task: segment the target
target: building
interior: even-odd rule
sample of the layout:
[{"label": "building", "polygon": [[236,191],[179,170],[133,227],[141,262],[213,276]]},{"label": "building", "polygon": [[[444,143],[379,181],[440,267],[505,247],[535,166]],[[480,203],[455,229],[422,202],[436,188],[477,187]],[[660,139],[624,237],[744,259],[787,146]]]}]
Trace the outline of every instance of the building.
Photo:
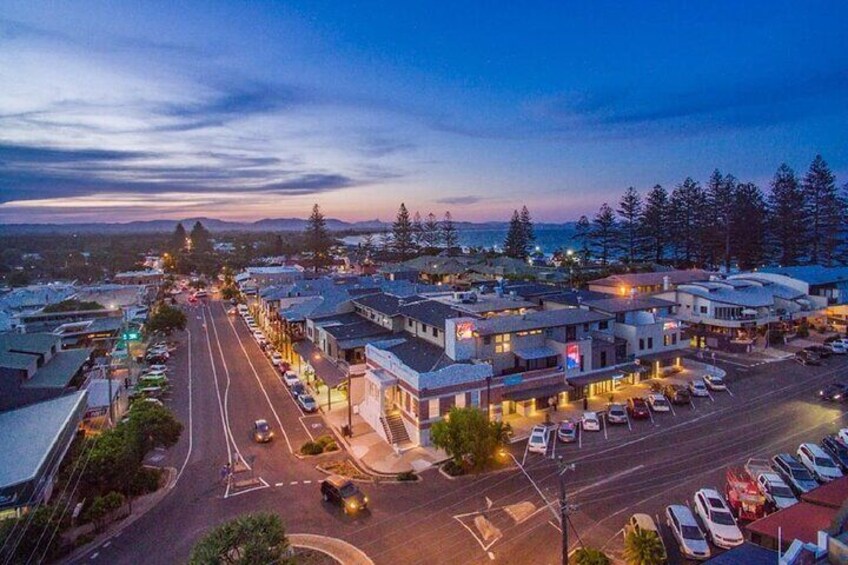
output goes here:
[{"label": "building", "polygon": [[239,286],[263,288],[274,285],[290,284],[304,279],[304,269],[299,265],[279,265],[277,266],[250,266],[236,276],[235,281]]},{"label": "building", "polygon": [[774,565],[779,563],[777,551],[770,550],[748,542],[741,545],[726,551],[713,558],[706,560],[704,565]]},{"label": "building", "polygon": [[442,303],[454,309],[470,315],[482,317],[523,314],[529,311],[535,311],[538,307],[537,303],[525,299],[514,291],[507,293],[499,286],[492,291],[482,292],[472,290],[428,295],[431,299]]},{"label": "building", "polygon": [[770,274],[779,275],[798,281],[804,285],[804,292],[812,297],[825,299],[824,309],[829,323],[838,327],[840,331],[848,331],[848,267],[826,267],[815,265],[810,266],[780,267],[771,267],[760,270],[757,274],[761,276],[766,276]]},{"label": "building", "polygon": [[675,270],[660,272],[636,273],[630,273],[613,275],[600,279],[593,280],[588,283],[588,289],[591,291],[620,296],[629,296],[633,294],[641,295],[673,290],[680,285],[700,281],[709,280],[712,273],[698,269],[690,270]]},{"label": "building", "polygon": [[125,285],[136,285],[151,286],[157,288],[164,282],[165,276],[164,272],[160,269],[149,269],[145,270],[119,272],[114,275],[113,280],[116,284]]},{"label": "building", "polygon": [[838,511],[833,508],[802,501],[791,506],[748,524],[745,529],[746,538],[753,543],[762,547],[776,551],[787,551],[795,539],[804,544],[818,545],[820,532],[827,531]]},{"label": "building", "polygon": [[3,463],[0,467],[0,519],[16,517],[51,498],[56,475],[63,459],[72,443],[86,408],[87,395],[86,391],[79,391],[0,413],[0,451],[3,455]]},{"label": "building", "polygon": [[717,279],[680,284],[674,290],[657,293],[656,297],[678,303],[675,319],[688,325],[686,333],[693,347],[704,347],[741,352],[750,352],[759,338],[771,339],[764,336],[771,331],[789,331],[818,311],[817,302],[797,286],[775,282],[755,274],[736,275],[724,280]]},{"label": "building", "polygon": [[83,418],[82,426],[88,431],[100,430],[110,425],[109,416],[111,410],[112,423],[119,421],[129,408],[129,400],[127,391],[122,380],[103,378],[90,379],[85,389],[88,393],[86,408]]}]

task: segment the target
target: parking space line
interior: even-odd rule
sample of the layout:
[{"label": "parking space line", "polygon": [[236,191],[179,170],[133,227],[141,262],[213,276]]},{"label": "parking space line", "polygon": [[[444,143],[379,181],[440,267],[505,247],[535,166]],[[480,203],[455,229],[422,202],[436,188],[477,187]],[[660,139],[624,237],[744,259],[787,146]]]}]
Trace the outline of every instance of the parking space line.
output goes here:
[{"label": "parking space line", "polygon": [[673,416],[676,417],[676,412],[674,409],[673,404],[670,400],[668,403],[668,405]]},{"label": "parking space line", "polygon": [[557,439],[556,431],[556,428],[554,428],[551,432],[551,440],[553,443],[551,458],[553,461],[556,457]]},{"label": "parking space line", "polygon": [[651,421],[652,424],[656,424],[655,423],[653,415],[653,410],[649,407],[648,411],[649,417]]},{"label": "parking space line", "polygon": [[608,430],[607,432],[608,424],[608,417],[606,411],[603,415],[602,420],[603,424],[603,428],[605,440],[608,440]]},{"label": "parking space line", "polygon": [[714,403],[715,401],[714,397],[713,396],[709,390],[708,388],[707,390],[707,394],[710,399],[710,401]]},{"label": "parking space line", "polygon": [[735,396],[729,388],[725,386],[725,391],[731,396]]},{"label": "parking space line", "polygon": [[630,417],[628,414],[627,421],[628,429],[632,432],[633,430]]},{"label": "parking space line", "polygon": [[582,441],[583,429],[582,424],[577,427],[578,439],[578,447],[582,449]]}]

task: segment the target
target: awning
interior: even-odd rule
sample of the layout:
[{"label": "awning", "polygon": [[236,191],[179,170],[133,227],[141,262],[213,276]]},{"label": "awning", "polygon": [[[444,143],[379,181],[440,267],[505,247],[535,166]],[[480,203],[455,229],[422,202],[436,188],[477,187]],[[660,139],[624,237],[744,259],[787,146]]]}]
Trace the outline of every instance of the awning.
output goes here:
[{"label": "awning", "polygon": [[556,356],[558,355],[556,351],[547,346],[540,346],[538,347],[533,347],[514,350],[514,354],[521,359],[528,360],[541,359]]},{"label": "awning", "polygon": [[552,385],[548,385],[534,388],[512,391],[507,391],[502,394],[502,400],[521,401],[537,398],[549,398],[567,390],[569,388],[567,383],[559,383]]},{"label": "awning", "polygon": [[601,371],[591,373],[574,377],[567,377],[568,383],[574,387],[580,387],[595,383],[624,377],[629,374],[647,372],[647,368],[634,363]]},{"label": "awning", "polygon": [[310,364],[319,378],[326,384],[331,387],[335,387],[347,380],[347,374],[326,357],[312,342],[305,340],[294,344],[293,349],[302,357],[304,361]]},{"label": "awning", "polygon": [[681,357],[689,350],[686,349],[676,349],[678,350],[673,350],[643,355],[636,355],[637,361],[641,361],[641,364],[649,363],[655,361],[659,361]]}]

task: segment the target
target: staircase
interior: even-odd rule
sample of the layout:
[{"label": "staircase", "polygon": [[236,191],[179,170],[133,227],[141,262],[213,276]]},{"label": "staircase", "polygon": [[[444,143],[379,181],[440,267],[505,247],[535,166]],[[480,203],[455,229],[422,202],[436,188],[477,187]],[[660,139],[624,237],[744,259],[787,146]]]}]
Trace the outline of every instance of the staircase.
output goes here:
[{"label": "staircase", "polygon": [[398,445],[409,442],[410,440],[401,416],[398,410],[380,418],[386,436],[391,444]]}]

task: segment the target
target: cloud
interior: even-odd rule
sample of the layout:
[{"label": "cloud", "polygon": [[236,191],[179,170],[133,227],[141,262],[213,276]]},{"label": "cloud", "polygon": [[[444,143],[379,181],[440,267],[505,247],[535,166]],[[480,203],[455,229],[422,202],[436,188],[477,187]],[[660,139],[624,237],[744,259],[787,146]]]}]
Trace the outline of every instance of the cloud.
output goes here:
[{"label": "cloud", "polygon": [[463,205],[468,205],[475,204],[483,200],[482,198],[477,196],[471,195],[467,195],[465,196],[447,197],[436,200],[436,202],[441,204],[456,205],[462,206]]}]

